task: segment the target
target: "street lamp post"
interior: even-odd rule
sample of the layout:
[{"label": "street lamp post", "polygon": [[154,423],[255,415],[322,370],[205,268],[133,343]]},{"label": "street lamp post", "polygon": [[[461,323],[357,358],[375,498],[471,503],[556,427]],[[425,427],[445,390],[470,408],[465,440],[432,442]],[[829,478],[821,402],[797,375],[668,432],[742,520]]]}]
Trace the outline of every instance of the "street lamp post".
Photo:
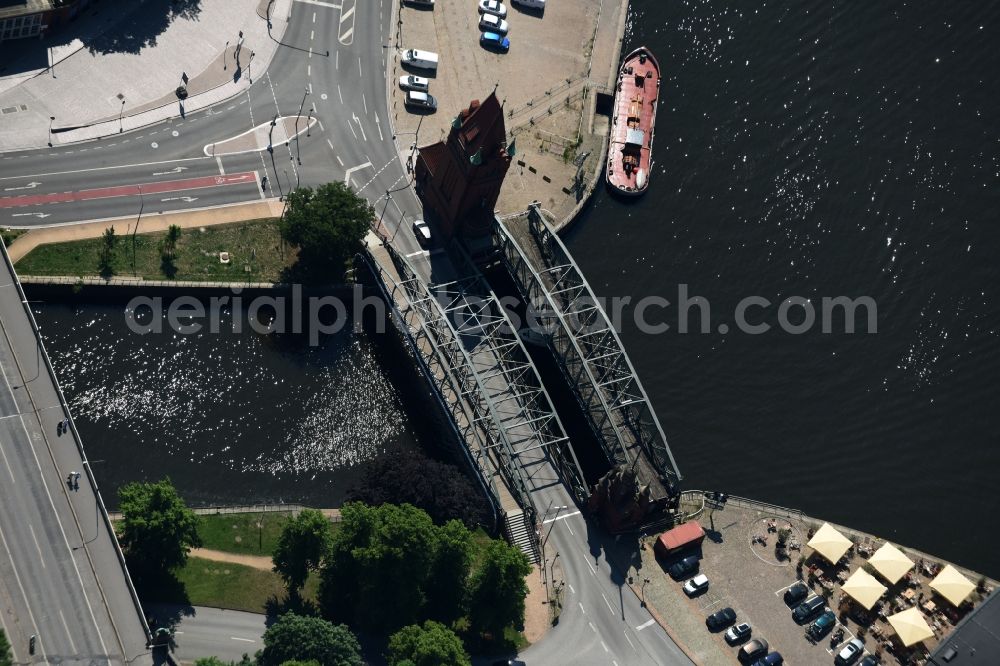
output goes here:
[{"label": "street lamp post", "polygon": [[[548,539],[555,525],[555,523],[558,518],[559,513],[563,510],[569,508],[566,506],[557,506],[555,514],[551,522],[552,524],[543,539],[541,546],[543,552]],[[543,515],[543,525],[544,523],[544,513]]]},{"label": "street lamp post", "polygon": [[650,578],[643,578],[641,589],[641,607],[645,608],[646,606],[645,598],[644,594],[645,586],[650,582]]},{"label": "street lamp post", "polygon": [[315,111],[315,107],[311,107],[307,114],[307,137],[311,137],[311,114]]},{"label": "street lamp post", "polygon": [[123,131],[123,112],[126,101],[123,97],[121,105],[119,117],[120,125],[120,133],[124,132]]},{"label": "street lamp post", "polygon": [[48,131],[48,146],[52,148],[52,125],[55,119],[55,116],[50,116],[50,123]]},{"label": "street lamp post", "polygon": [[248,79],[250,84],[252,84],[252,76],[250,72],[250,66],[252,62],[255,52],[251,50],[250,58],[247,65],[247,73]]},{"label": "street lamp post", "polygon": [[227,67],[227,61],[229,41],[228,39],[225,44],[224,53],[224,71],[226,71]]},{"label": "street lamp post", "polygon": [[[296,117],[295,126],[295,132],[297,152],[297,161],[299,165],[302,165],[299,139],[298,126],[299,119],[305,103],[307,95],[309,94],[309,90],[306,86],[298,113]],[[307,127],[308,129],[308,122]]]}]

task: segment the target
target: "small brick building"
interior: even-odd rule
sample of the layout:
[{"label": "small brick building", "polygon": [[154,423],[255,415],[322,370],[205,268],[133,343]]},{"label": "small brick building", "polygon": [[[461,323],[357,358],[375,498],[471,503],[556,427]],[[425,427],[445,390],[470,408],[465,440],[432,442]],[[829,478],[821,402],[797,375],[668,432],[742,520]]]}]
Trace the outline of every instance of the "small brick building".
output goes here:
[{"label": "small brick building", "polygon": [[502,106],[493,93],[482,102],[475,100],[454,119],[447,140],[420,148],[415,170],[416,189],[425,206],[435,213],[439,233],[449,239],[457,235],[465,239],[475,239],[489,236],[493,221],[495,205],[512,158],[513,147],[508,148]]}]

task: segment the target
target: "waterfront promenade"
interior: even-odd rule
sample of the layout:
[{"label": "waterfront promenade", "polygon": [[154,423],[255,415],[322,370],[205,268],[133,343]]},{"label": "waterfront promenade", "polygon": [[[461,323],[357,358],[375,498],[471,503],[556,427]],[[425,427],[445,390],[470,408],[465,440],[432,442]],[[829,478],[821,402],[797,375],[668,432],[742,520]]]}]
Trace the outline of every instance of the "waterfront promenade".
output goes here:
[{"label": "waterfront promenade", "polygon": [[[15,662],[78,664],[107,663],[116,665],[149,663],[143,614],[132,588],[75,426],[65,431],[58,426],[71,417],[5,252],[0,250],[0,393],[0,457],[4,494],[0,507],[0,620],[11,642]],[[80,473],[79,482],[71,487],[66,480],[72,472]],[[33,656],[29,649],[32,635],[35,639]]]}]

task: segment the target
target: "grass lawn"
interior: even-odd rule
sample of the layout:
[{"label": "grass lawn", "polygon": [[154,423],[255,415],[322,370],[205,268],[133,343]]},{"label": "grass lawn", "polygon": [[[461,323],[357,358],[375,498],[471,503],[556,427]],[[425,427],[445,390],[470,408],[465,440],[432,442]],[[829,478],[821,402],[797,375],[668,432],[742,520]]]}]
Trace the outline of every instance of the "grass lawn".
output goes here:
[{"label": "grass lawn", "polygon": [[202,539],[204,548],[234,553],[270,556],[273,552],[284,526],[291,517],[291,513],[251,513],[206,515],[200,516],[199,533]]},{"label": "grass lawn", "polygon": [[225,608],[260,613],[264,612],[268,601],[273,597],[280,599],[284,597],[285,589],[280,577],[272,572],[235,564],[219,562],[191,557],[185,567],[177,572],[177,579],[182,586],[187,599],[164,599],[160,601],[187,603],[195,605]]},{"label": "grass lawn", "polygon": [[[260,219],[244,222],[183,230],[176,249],[176,257],[172,266],[163,264],[160,249],[167,232],[140,234],[135,237],[135,274],[141,278],[158,280],[169,279],[194,281],[277,282],[283,270],[295,262],[295,252],[282,242],[275,219]],[[104,240],[98,238],[39,246],[15,264],[18,272],[25,275],[40,276],[52,275],[91,276],[100,274],[100,255]],[[132,277],[133,245],[131,237],[119,236],[112,262],[113,274]],[[224,251],[230,253],[230,264],[221,264],[218,254]]]}]

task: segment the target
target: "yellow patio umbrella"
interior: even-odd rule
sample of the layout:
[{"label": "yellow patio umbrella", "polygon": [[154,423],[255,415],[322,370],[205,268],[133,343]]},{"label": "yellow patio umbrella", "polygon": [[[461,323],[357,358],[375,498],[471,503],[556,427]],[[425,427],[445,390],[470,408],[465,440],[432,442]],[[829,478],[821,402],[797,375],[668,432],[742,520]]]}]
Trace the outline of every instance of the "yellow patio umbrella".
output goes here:
[{"label": "yellow patio umbrella", "polygon": [[883,546],[876,551],[868,561],[890,584],[894,584],[914,567],[914,562],[891,543],[886,542]]},{"label": "yellow patio umbrella", "polygon": [[959,606],[975,588],[976,586],[951,565],[947,565],[931,582],[929,586],[955,606]]},{"label": "yellow patio umbrella", "polygon": [[875,603],[885,592],[888,589],[875,578],[862,569],[857,569],[841,587],[842,591],[850,596],[863,606],[866,610],[870,610]]},{"label": "yellow patio umbrella", "polygon": [[811,548],[820,554],[832,564],[836,564],[853,543],[838,531],[827,523],[824,523],[814,535],[807,544]]},{"label": "yellow patio umbrella", "polygon": [[907,647],[933,637],[934,633],[925,621],[923,616],[916,607],[913,607],[888,617],[887,620],[893,628],[903,645]]}]

